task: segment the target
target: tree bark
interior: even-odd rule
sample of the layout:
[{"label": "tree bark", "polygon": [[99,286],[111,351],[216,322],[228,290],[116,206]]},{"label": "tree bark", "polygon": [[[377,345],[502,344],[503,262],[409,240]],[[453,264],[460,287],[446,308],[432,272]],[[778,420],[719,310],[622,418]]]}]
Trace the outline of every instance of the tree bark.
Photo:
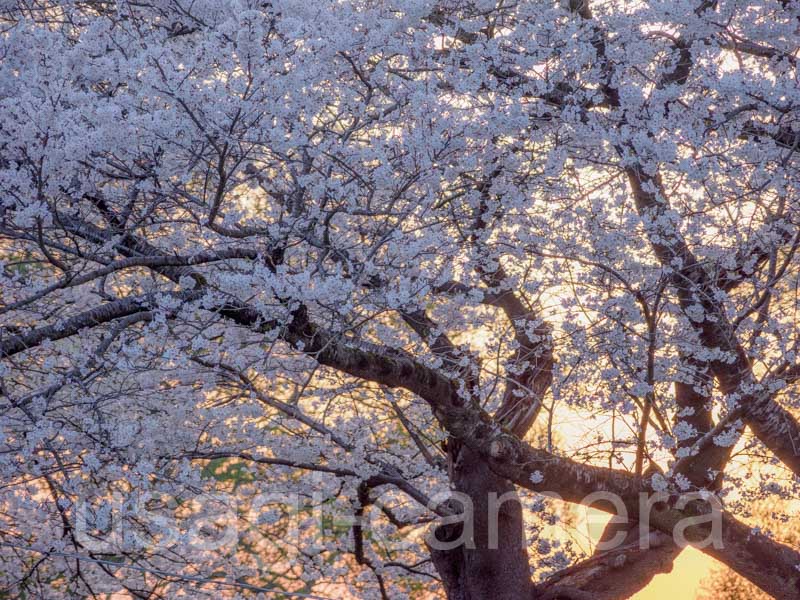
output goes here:
[{"label": "tree bark", "polygon": [[[449,600],[514,600],[533,597],[533,588],[529,566],[522,508],[511,483],[493,473],[484,459],[468,448],[463,446],[457,450],[452,476],[455,490],[469,496],[472,501],[471,514],[472,536],[456,548],[444,550],[437,549],[429,542],[433,562],[442,579]],[[437,526],[433,533],[439,541],[453,542],[461,537],[464,531],[463,522]]]}]

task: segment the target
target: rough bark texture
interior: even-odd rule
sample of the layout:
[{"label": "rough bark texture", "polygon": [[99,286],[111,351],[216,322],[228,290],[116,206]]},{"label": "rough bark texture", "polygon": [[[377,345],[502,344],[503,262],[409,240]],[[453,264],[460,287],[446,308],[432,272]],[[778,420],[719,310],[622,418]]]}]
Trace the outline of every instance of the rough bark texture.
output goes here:
[{"label": "rough bark texture", "polygon": [[[448,550],[431,549],[431,556],[445,586],[448,598],[452,600],[477,600],[491,598],[499,600],[508,600],[531,597],[533,590],[530,574],[522,511],[511,483],[493,473],[487,463],[478,455],[467,447],[461,447],[455,460],[453,475],[455,489],[473,499],[473,542]],[[437,527],[435,533],[438,539],[454,541],[463,533],[463,524],[456,523]],[[497,508],[496,545],[492,540],[491,525],[493,509]],[[494,507],[490,506],[490,498],[498,499]],[[507,499],[499,504],[505,494]]]},{"label": "rough bark texture", "polygon": [[643,551],[640,545],[639,522],[610,523],[600,540],[612,539],[619,532],[626,532],[625,539],[618,548],[603,552],[597,552],[593,556],[554,575],[538,590],[543,598],[570,598],[581,599],[580,594],[575,594],[573,590],[579,590],[593,600],[615,600],[629,597],[646,587],[656,574],[671,572],[674,560],[682,549],[673,543],[671,537],[659,532],[652,531],[647,534],[649,549]]}]

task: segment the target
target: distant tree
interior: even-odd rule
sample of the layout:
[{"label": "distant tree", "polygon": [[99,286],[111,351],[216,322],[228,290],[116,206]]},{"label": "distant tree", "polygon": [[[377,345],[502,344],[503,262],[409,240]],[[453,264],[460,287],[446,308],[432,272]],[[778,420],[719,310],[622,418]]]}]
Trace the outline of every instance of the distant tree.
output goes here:
[{"label": "distant tree", "polygon": [[[319,596],[580,599],[627,598],[670,567],[681,549],[672,536],[676,524],[695,518],[686,536],[696,543],[711,538],[710,497],[749,484],[764,498],[795,498],[800,470],[798,294],[800,98],[797,75],[800,4],[786,0],[718,1],[294,0],[19,0],[0,2],[0,584],[8,597],[102,597],[117,592],[138,598]],[[745,503],[731,503],[722,514],[721,539],[702,549],[775,598],[800,596],[800,551],[754,528]],[[542,492],[612,512],[617,497],[629,516],[609,525],[602,539],[623,542],[587,555],[552,531],[555,504]],[[571,444],[565,414],[597,427],[590,442]],[[723,475],[733,455],[766,478],[737,482]]]},{"label": "distant tree", "polygon": [[[769,599],[770,595],[762,591],[756,586],[729,568],[717,568],[712,573],[702,584],[701,600],[754,600]],[[795,548],[800,544],[800,531],[794,521],[787,520],[785,516],[786,511],[785,502],[773,500],[753,503],[749,519],[755,521],[772,534],[781,542]]]}]

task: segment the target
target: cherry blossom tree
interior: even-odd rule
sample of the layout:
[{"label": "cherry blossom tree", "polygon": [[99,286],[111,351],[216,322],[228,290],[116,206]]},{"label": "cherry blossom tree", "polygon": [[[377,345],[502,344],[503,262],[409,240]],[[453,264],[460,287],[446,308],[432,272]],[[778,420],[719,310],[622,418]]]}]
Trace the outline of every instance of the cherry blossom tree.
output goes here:
[{"label": "cherry blossom tree", "polygon": [[[8,597],[307,597],[626,598],[671,566],[683,547],[675,531],[769,595],[780,599],[800,596],[800,549],[782,543],[752,517],[752,503],[768,502],[789,519],[800,472],[798,292],[800,98],[797,69],[800,5],[790,0],[743,1],[297,0],[11,0],[0,3],[0,474],[0,581]],[[560,502],[616,513],[594,551],[572,547],[551,531]]]}]

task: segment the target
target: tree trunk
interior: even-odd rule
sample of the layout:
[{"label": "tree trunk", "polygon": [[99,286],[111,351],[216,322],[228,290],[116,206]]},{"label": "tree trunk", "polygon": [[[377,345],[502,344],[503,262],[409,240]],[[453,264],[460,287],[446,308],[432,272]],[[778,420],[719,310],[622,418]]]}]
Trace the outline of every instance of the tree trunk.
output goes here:
[{"label": "tree trunk", "polygon": [[[533,597],[522,509],[512,484],[494,474],[483,459],[464,446],[451,453],[456,454],[451,475],[455,490],[469,496],[472,501],[472,536],[455,548],[444,550],[430,546],[432,559],[441,577],[449,600],[518,600]],[[434,533],[438,540],[452,542],[459,539],[465,531],[463,522],[437,526]]]}]

